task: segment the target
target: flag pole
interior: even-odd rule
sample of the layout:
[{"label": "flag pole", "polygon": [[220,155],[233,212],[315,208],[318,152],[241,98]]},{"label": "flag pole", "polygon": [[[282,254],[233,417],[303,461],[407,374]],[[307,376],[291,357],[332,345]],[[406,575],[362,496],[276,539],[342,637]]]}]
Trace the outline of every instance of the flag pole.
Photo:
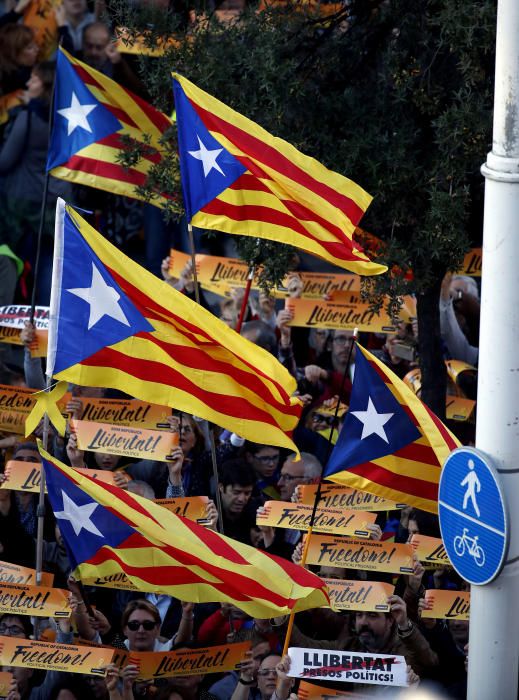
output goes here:
[{"label": "flag pole", "polygon": [[[305,567],[309,547],[317,510],[318,504],[321,499],[321,493],[324,467],[328,461],[333,447],[332,441],[341,401],[350,366],[353,349],[358,336],[358,328],[355,328],[353,334],[352,341],[342,379],[333,421],[328,440],[325,463],[322,467],[317,486],[312,511],[307,532],[305,536],[305,540],[300,565]],[[282,655],[283,657],[287,654],[294,623],[295,615],[295,611],[291,610],[289,617]]]},{"label": "flag pole", "polygon": [[196,302],[200,305],[200,296],[198,280],[196,268],[196,255],[194,241],[193,231],[191,222],[188,222],[188,231],[191,253],[192,266],[194,285]]},{"label": "flag pole", "polygon": [[237,333],[240,333],[245,315],[247,307],[251,289],[252,283],[254,277],[255,271],[254,265],[252,265],[249,270],[247,281],[239,315],[235,329]]}]

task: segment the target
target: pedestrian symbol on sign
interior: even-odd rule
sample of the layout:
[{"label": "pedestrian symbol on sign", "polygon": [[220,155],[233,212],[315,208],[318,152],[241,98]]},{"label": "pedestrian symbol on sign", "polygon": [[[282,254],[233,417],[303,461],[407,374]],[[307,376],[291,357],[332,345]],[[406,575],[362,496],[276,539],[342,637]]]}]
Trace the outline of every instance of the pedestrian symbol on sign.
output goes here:
[{"label": "pedestrian symbol on sign", "polygon": [[481,484],[475,471],[474,472],[475,467],[473,459],[469,459],[468,464],[469,470],[465,477],[459,485],[467,487],[464,495],[463,506],[463,510],[467,509],[469,498],[471,501],[474,509],[478,517],[480,517],[480,511],[477,503],[476,494],[481,491]]}]

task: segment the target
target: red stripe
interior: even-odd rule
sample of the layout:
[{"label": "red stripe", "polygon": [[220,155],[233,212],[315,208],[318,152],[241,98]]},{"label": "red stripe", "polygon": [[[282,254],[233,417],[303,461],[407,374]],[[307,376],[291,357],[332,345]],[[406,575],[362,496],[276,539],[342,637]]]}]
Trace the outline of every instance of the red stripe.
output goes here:
[{"label": "red stripe", "polygon": [[447,446],[451,450],[453,450],[460,446],[460,445],[450,434],[446,427],[438,417],[431,411],[427,405],[423,404],[429,416],[438,429]]},{"label": "red stripe", "polygon": [[[309,189],[329,202],[345,213],[355,226],[360,220],[364,213],[360,206],[352,199],[344,195],[323,183],[316,180],[308,173],[296,166],[282,153],[255,136],[246,132],[205,109],[190,99],[191,104],[206,126],[210,131],[220,133],[230,140],[240,151]],[[233,154],[239,161],[241,156]]]},{"label": "red stripe", "polygon": [[264,206],[247,204],[233,205],[215,198],[201,209],[202,212],[215,216],[222,216],[237,221],[249,220],[254,221],[261,221],[268,224],[278,225],[294,231],[305,237],[314,239],[332,256],[338,259],[348,261],[356,261],[360,259],[343,243],[326,241],[318,239],[308,232],[299,220],[288,214]]},{"label": "red stripe", "polygon": [[[200,337],[204,338],[212,348],[224,347],[199,325],[192,324],[186,318],[181,318],[170,309],[162,306],[148,296],[140,289],[133,285],[112,268],[107,267],[115,280],[143,315],[151,321],[156,320],[172,323],[178,333],[189,339],[192,343],[198,346],[201,344]],[[257,375],[263,377],[274,385],[286,402],[285,411],[290,407],[290,397],[284,385],[270,377],[268,373],[251,364],[245,357],[226,349],[231,357],[235,357]],[[246,381],[249,382],[249,374]],[[299,416],[299,407],[297,414]]]},{"label": "red stripe", "polygon": [[[123,134],[116,132],[96,141],[97,144],[115,148],[124,151],[129,150],[127,144],[125,144],[122,138]],[[142,158],[152,163],[157,164],[162,160],[161,154],[159,152],[150,150],[142,152]]]},{"label": "red stripe", "polygon": [[[81,362],[80,366],[106,368],[117,368],[129,374],[138,379],[149,382],[158,382],[174,391],[181,390],[197,398],[213,411],[217,411],[236,420],[244,419],[259,421],[278,428],[288,436],[290,432],[283,431],[273,416],[268,412],[257,407],[242,397],[231,397],[226,394],[208,391],[189,379],[181,372],[161,362],[134,358],[109,347],[105,347]],[[139,334],[141,338],[146,334]]]},{"label": "red stripe", "polygon": [[[362,464],[347,470],[348,471],[381,486],[397,491],[412,499],[413,496],[433,501],[437,501],[438,497],[438,484],[428,481],[396,474],[393,472],[371,462]],[[409,500],[407,503],[412,504]]]},{"label": "red stripe", "polygon": [[[269,188],[268,183],[248,173],[245,173],[231,185],[229,189],[238,190],[255,191],[268,192],[277,198],[289,211],[296,218],[303,221],[314,222],[333,235],[347,246],[351,248],[353,244],[351,237],[348,237],[341,229],[325,219],[321,217],[314,211],[291,199],[281,198]],[[317,237],[308,231],[306,235],[322,243],[321,238]],[[261,175],[261,177],[271,180],[268,175]]]},{"label": "red stripe", "polygon": [[89,175],[98,176],[127,183],[135,186],[135,187],[144,185],[146,181],[146,175],[136,170],[123,168],[122,165],[88,157],[83,155],[74,155],[65,163],[61,167],[65,167],[75,171],[82,172]]},{"label": "red stripe", "polygon": [[430,445],[426,445],[414,443],[411,443],[391,454],[395,457],[398,458],[406,459],[438,468],[438,480],[439,478],[440,466],[438,460],[434,451]]}]

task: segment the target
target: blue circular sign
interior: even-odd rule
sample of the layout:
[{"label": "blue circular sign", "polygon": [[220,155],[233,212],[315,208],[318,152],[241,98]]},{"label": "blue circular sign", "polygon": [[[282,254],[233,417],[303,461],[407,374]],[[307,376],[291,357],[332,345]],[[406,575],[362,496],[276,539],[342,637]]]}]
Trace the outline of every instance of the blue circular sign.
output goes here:
[{"label": "blue circular sign", "polygon": [[500,487],[497,471],[487,456],[475,448],[462,447],[455,450],[448,457],[443,467],[440,478],[438,504],[440,528],[445,549],[454,568],[465,580],[473,584],[482,585],[490,582],[497,576],[503,566],[508,545],[508,521],[504,497]]}]

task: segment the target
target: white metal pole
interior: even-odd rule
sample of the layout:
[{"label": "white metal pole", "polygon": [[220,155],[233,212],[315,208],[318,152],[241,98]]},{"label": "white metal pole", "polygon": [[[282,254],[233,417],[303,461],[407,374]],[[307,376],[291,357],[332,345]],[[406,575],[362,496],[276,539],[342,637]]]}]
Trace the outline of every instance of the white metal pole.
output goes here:
[{"label": "white metal pole", "polygon": [[483,245],[482,288],[479,361],[476,446],[495,459],[507,499],[510,522],[510,545],[503,571],[496,580],[485,586],[471,586],[468,700],[517,700],[519,660],[519,330],[519,2],[515,0],[499,0],[498,7],[496,51],[496,77],[494,106],[493,146],[481,171],[486,179]]}]

